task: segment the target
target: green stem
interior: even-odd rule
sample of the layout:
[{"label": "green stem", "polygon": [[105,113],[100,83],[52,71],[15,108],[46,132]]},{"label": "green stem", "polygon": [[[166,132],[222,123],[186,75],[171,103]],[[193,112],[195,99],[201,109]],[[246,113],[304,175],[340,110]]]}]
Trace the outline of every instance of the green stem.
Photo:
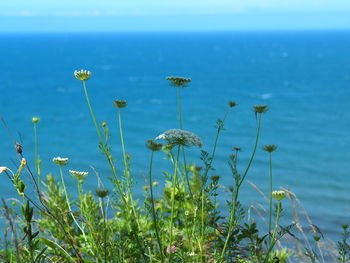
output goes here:
[{"label": "green stem", "polygon": [[149,177],[150,190],[152,207],[152,213],[155,229],[156,236],[158,244],[160,251],[161,258],[161,262],[164,263],[165,261],[164,262],[163,250],[157,224],[157,219],[155,209],[154,199],[153,192],[153,186],[152,173],[153,157],[154,151],[152,151],[151,156],[150,162]]},{"label": "green stem", "polygon": [[175,162],[174,168],[173,183],[172,185],[173,189],[171,197],[171,210],[170,227],[170,240],[169,247],[172,246],[173,232],[173,223],[174,211],[175,197],[175,193],[177,177],[177,169],[179,156],[180,150],[180,146],[178,146],[177,155]]},{"label": "green stem", "polygon": [[177,90],[177,97],[178,111],[178,115],[180,127],[181,130],[183,128],[182,123],[182,117],[181,108],[180,93],[180,87],[178,87]]},{"label": "green stem", "polygon": [[269,159],[270,173],[270,184],[269,195],[270,193],[269,200],[269,229],[270,243],[271,241],[271,237],[272,221],[272,190],[273,186],[272,181],[272,154],[270,151],[269,155]]},{"label": "green stem", "polygon": [[[222,126],[220,126],[218,127],[214,143],[213,150],[211,156],[211,158],[209,164],[206,169],[204,175],[205,180],[207,180],[208,173],[210,168],[211,168],[215,155],[218,141],[220,133],[224,125],[224,123],[227,117],[230,110],[229,108],[225,113],[224,117],[222,121]],[[203,244],[204,240],[204,215],[205,213],[204,208],[205,210],[204,203],[204,198],[205,192],[204,190],[206,181],[202,183],[201,192],[201,241]],[[202,257],[203,259],[203,254]]]},{"label": "green stem", "polygon": [[107,263],[107,236],[106,219],[106,213],[105,209],[104,198],[100,198],[102,199],[102,210],[103,214],[104,228],[104,262]]},{"label": "green stem", "polygon": [[184,164],[185,172],[185,176],[187,184],[191,198],[194,203],[194,201],[193,193],[192,192],[190,183],[188,173],[187,164],[186,159],[184,146],[182,146],[182,151]]},{"label": "green stem", "polygon": [[261,124],[262,114],[259,115],[257,131],[254,148],[251,156],[249,162],[240,182],[236,185],[234,201],[232,210],[231,211],[231,215],[229,223],[229,227],[227,235],[225,241],[223,249],[221,254],[220,261],[222,261],[226,250],[229,238],[233,229],[233,222],[235,218],[235,215],[238,198],[239,191],[240,187],[242,184],[248,173],[250,167],[253,161],[256,151],[259,139],[260,133]]},{"label": "green stem", "polygon": [[63,167],[59,166],[60,170],[60,175],[64,192],[66,198],[66,202],[69,210],[69,214],[71,215],[73,220],[82,233],[85,240],[87,240],[84,229],[80,226],[75,217],[72,211],[69,200],[68,195],[66,189],[66,187],[63,176],[62,168]]},{"label": "green stem", "polygon": [[35,157],[35,166],[37,174],[38,186],[40,192],[41,185],[41,181],[40,177],[41,173],[40,165],[40,161],[38,153],[38,145],[37,132],[37,128],[36,123],[33,124],[34,130],[34,139]]},{"label": "green stem", "polygon": [[276,218],[275,225],[272,237],[269,248],[266,255],[264,262],[265,263],[267,263],[269,258],[269,255],[273,248],[277,240],[275,240],[277,232],[279,220],[280,218],[281,206],[282,206],[280,201],[278,201],[277,208]]}]

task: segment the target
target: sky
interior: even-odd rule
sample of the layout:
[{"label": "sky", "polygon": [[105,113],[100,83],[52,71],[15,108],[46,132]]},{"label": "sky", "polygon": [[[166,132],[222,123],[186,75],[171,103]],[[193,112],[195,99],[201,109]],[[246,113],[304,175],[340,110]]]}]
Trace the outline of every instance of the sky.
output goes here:
[{"label": "sky", "polygon": [[122,0],[7,0],[0,0],[0,32],[31,32],[80,31],[84,32],[91,31],[159,31],[224,30],[257,30],[310,29],[350,29],[350,0]]}]

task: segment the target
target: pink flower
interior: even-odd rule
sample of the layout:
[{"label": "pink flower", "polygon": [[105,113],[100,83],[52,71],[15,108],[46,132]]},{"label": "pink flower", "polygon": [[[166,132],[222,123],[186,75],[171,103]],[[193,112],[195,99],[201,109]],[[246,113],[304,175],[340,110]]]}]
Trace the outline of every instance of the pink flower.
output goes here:
[{"label": "pink flower", "polygon": [[169,246],[171,247],[167,247],[166,251],[168,252],[166,253],[175,253],[175,250],[178,248],[175,246]]}]

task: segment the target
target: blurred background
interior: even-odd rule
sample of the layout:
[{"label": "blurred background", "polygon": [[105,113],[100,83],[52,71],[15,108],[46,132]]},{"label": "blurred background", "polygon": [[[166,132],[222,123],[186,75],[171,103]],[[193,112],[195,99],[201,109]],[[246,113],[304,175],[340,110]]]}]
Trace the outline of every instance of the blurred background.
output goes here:
[{"label": "blurred background", "polygon": [[[349,222],[350,114],[348,108],[350,96],[350,2],[343,0],[284,0],[246,1],[219,0],[137,1],[77,0],[73,1],[14,0],[0,2],[0,113],[6,121],[11,134],[2,126],[0,130],[0,165],[16,169],[17,161],[12,141],[20,141],[30,165],[34,168],[34,146],[32,116],[38,116],[39,155],[42,160],[43,174],[51,173],[58,174],[58,169],[50,162],[55,156],[70,157],[70,164],[66,169],[69,191],[74,197],[76,185],[67,173],[68,169],[90,171],[85,187],[93,192],[98,183],[91,166],[96,169],[107,186],[111,187],[108,179],[111,175],[104,159],[97,149],[98,140],[85,101],[81,83],[74,78],[73,71],[77,69],[92,70],[92,77],[87,83],[93,106],[99,122],[106,121],[111,129],[111,142],[118,166],[122,167],[116,109],[113,105],[113,99],[125,99],[129,103],[122,113],[127,152],[132,155],[132,169],[135,180],[135,193],[142,201],[149,156],[145,142],[166,130],[178,127],[176,97],[176,89],[168,85],[165,76],[176,75],[192,78],[191,85],[182,90],[182,105],[185,130],[190,130],[203,138],[204,150],[211,151],[216,132],[215,127],[216,120],[223,117],[229,100],[235,100],[239,105],[231,111],[219,142],[214,174],[221,176],[220,183],[226,188],[234,183],[227,161],[233,147],[241,147],[239,166],[242,172],[246,166],[253,147],[257,125],[252,106],[258,104],[269,104],[269,110],[263,117],[261,139],[253,166],[247,178],[266,194],[268,190],[268,154],[261,149],[266,144],[277,144],[279,149],[273,154],[274,166],[274,188],[284,187],[294,192],[300,199],[314,223],[329,237],[338,240],[342,224]],[[247,181],[240,196],[245,206],[267,204],[260,194]],[[156,162],[156,179],[164,183],[163,171],[171,171],[171,163],[158,153]],[[2,177],[0,188],[0,198],[17,196],[10,182]],[[188,148],[191,164],[201,165],[200,149]],[[292,210],[286,204],[285,223],[292,221]],[[220,208],[224,211],[227,194],[222,192]],[[262,220],[259,227],[264,228],[267,223]]]}]

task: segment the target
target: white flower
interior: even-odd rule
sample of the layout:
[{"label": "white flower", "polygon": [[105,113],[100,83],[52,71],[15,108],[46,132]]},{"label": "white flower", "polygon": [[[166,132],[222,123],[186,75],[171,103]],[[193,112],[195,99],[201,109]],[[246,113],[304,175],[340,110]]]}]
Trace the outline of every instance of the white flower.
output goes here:
[{"label": "white flower", "polygon": [[200,138],[198,136],[191,132],[179,129],[172,129],[167,131],[155,138],[155,140],[159,140],[161,139],[166,141],[171,144],[177,145],[190,146],[197,146],[201,147],[202,145]]},{"label": "white flower", "polygon": [[87,177],[88,173],[88,172],[81,171],[69,170],[69,172],[72,176],[74,178],[78,180],[83,180]]},{"label": "white flower", "polygon": [[75,70],[74,73],[75,78],[79,80],[84,81],[88,80],[91,76],[91,72],[87,70]]},{"label": "white flower", "polygon": [[67,165],[69,160],[68,158],[66,158],[56,157],[52,159],[53,163],[60,166],[63,165]]}]

